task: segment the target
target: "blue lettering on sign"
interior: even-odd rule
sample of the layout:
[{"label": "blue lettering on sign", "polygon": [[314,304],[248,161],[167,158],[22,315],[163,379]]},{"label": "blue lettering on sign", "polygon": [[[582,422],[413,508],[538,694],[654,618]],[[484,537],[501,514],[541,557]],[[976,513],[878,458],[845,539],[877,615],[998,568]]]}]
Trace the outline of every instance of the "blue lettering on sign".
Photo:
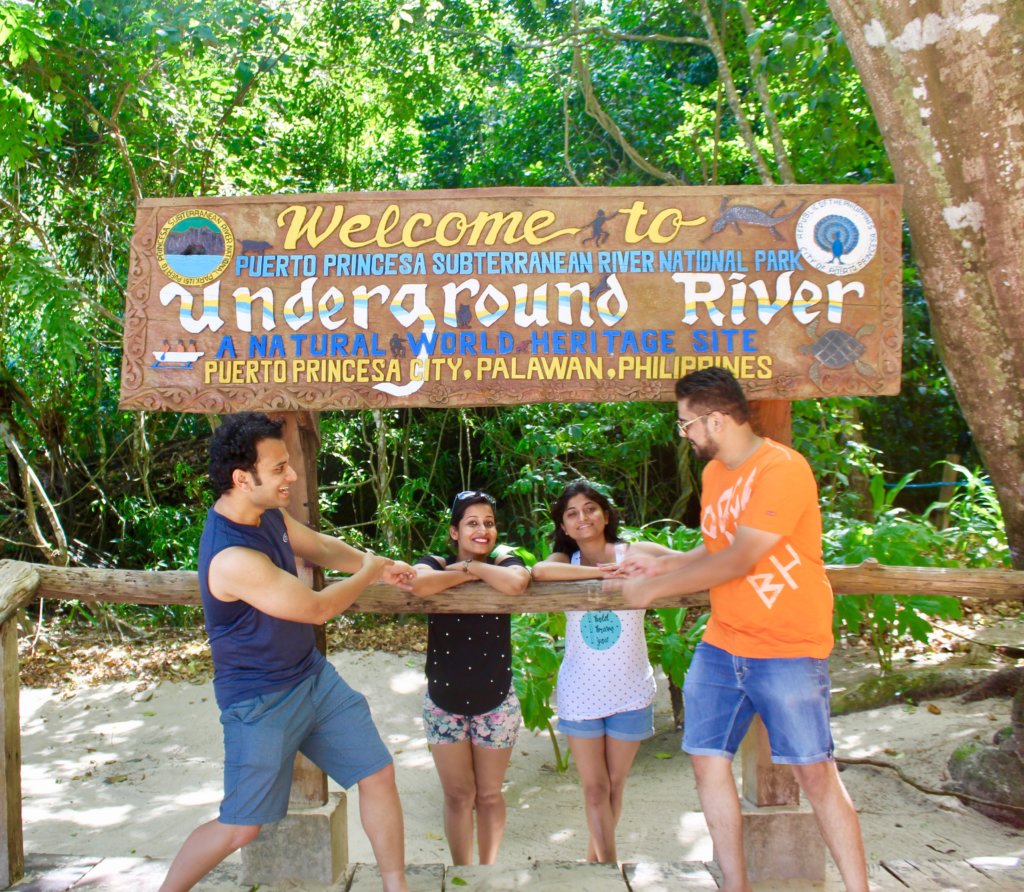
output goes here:
[{"label": "blue lettering on sign", "polygon": [[601,610],[587,611],[581,621],[581,635],[585,644],[593,650],[606,650],[614,646],[621,636],[621,621],[613,611]]}]

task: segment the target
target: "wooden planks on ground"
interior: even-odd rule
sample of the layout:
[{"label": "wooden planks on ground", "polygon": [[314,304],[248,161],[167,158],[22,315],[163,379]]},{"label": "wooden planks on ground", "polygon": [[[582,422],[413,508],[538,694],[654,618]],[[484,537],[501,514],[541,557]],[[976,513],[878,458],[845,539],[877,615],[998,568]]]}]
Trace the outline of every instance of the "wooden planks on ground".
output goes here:
[{"label": "wooden planks on ground", "polygon": [[628,889],[632,892],[672,892],[683,889],[692,891],[705,890],[712,892],[718,889],[718,883],[708,866],[700,862],[687,862],[659,863],[641,862],[624,864],[622,868]]},{"label": "wooden planks on ground", "polygon": [[905,887],[916,892],[1008,892],[1012,890],[1019,892],[1024,888],[1024,870],[1019,863],[1015,866],[1007,863],[997,864],[994,859],[989,861],[987,869],[982,866],[982,858],[977,865],[965,860],[928,860],[918,861],[897,859],[882,861],[882,867],[903,883]]},{"label": "wooden planks on ground", "polygon": [[[440,892],[465,886],[479,892],[563,892],[576,889],[592,892],[715,892],[721,880],[716,864],[703,862],[627,863],[620,866],[576,862],[535,862],[524,865],[453,867],[440,864],[413,864],[407,869],[411,892]],[[895,859],[869,863],[869,886],[873,892],[1020,892],[1024,889],[1024,860],[1010,856],[954,860],[925,860]],[[101,858],[60,855],[30,855],[26,860],[26,878],[9,889],[13,892],[156,892],[170,861],[122,857]],[[380,878],[375,864],[352,864],[330,892],[380,892]],[[196,886],[196,892],[249,892],[251,887],[239,883],[239,864],[226,862]],[[756,888],[776,892],[835,892],[842,887],[831,879],[823,885],[796,880],[758,883]],[[294,884],[260,886],[260,892],[294,892]]]}]

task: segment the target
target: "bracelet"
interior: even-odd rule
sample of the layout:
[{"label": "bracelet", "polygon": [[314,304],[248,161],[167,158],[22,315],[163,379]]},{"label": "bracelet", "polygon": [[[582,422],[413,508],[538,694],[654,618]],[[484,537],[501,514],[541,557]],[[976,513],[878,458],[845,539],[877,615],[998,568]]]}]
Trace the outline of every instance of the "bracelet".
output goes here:
[{"label": "bracelet", "polygon": [[469,567],[472,562],[472,559],[467,559],[463,561],[463,571],[469,575]]}]

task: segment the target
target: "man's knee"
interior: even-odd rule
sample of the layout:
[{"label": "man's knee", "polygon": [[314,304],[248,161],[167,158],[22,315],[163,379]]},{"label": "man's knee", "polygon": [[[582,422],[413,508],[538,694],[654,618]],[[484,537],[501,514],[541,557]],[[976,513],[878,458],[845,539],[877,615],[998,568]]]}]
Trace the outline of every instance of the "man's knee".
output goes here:
[{"label": "man's knee", "polygon": [[259,835],[261,831],[261,825],[224,825],[229,831],[229,840],[232,847],[236,850],[249,844],[255,840]]},{"label": "man's knee", "polygon": [[699,755],[691,754],[690,759],[697,782],[720,783],[733,783],[732,761],[726,757],[720,756]]},{"label": "man's knee", "polygon": [[396,787],[396,782],[393,762],[389,764],[375,772],[365,777],[358,782],[358,787],[361,793],[391,787]]},{"label": "man's knee", "polygon": [[791,767],[798,783],[811,802],[825,795],[838,786],[839,780],[834,761],[826,760],[802,765],[792,765]]}]

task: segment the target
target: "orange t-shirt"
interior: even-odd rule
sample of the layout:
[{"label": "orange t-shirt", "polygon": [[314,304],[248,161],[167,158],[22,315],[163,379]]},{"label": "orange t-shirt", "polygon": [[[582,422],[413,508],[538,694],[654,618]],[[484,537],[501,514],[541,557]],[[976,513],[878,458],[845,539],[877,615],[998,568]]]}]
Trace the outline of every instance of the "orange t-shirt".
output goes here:
[{"label": "orange t-shirt", "polygon": [[702,476],[701,523],[704,545],[711,554],[729,546],[739,525],[783,536],[757,563],[749,574],[711,588],[712,611],[703,640],[734,655],[753,658],[802,657],[827,658],[833,646],[832,621],[833,593],[824,568],[821,543],[822,525],[816,484],[809,464],[800,453],[766,438],[756,452],[735,470],[715,459],[708,463]]}]

